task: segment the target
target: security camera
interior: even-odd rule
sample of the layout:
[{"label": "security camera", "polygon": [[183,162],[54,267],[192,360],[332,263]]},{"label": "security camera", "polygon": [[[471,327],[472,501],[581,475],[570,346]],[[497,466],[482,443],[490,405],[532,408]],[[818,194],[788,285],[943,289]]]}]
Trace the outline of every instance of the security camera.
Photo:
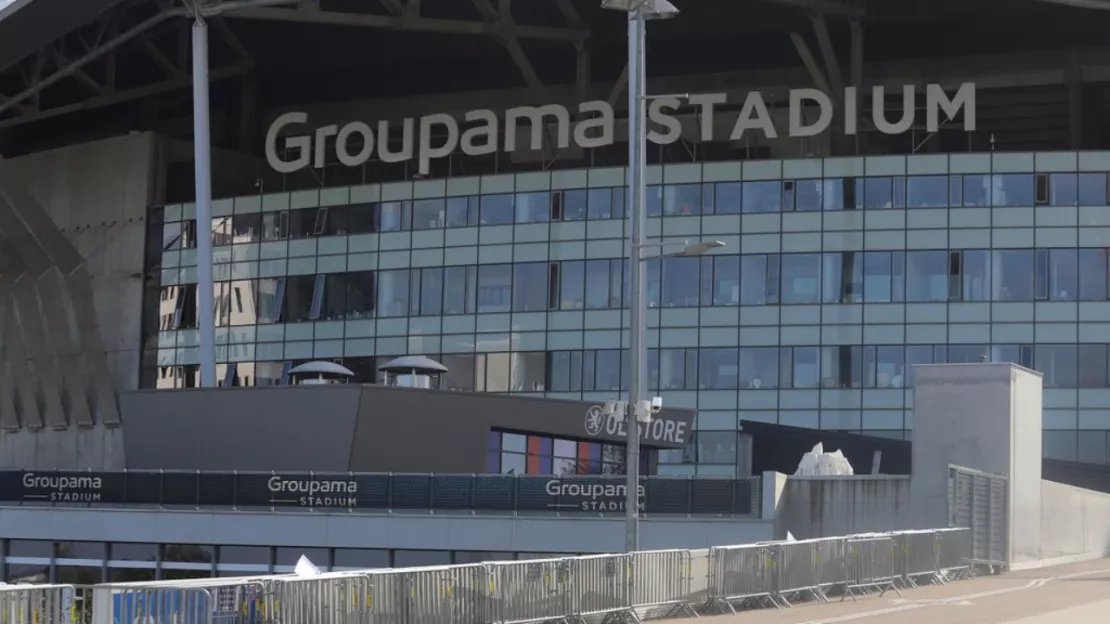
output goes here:
[{"label": "security camera", "polygon": [[663,408],[663,401],[661,397],[657,396],[651,399],[651,413],[659,413]]}]

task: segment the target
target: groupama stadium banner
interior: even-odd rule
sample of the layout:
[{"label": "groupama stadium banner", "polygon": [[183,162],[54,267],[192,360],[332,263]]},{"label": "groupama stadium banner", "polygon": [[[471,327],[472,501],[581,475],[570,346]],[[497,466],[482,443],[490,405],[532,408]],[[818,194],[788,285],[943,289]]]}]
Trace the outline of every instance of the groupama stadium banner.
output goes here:
[{"label": "groupama stadium banner", "polygon": [[[308,510],[421,511],[555,512],[577,514],[624,514],[628,490],[623,476],[460,475],[431,474],[289,473],[134,471],[104,472],[68,471],[0,471],[0,502],[31,505],[217,508],[304,508]],[[643,477],[636,494],[642,514],[744,516],[758,513],[760,491],[757,479],[698,479],[682,477]]]}]

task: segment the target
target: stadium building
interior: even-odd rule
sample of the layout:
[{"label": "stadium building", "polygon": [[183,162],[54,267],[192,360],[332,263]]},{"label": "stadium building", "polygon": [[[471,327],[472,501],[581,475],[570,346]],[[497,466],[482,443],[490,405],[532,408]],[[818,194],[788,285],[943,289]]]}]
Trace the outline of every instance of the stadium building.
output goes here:
[{"label": "stadium building", "polygon": [[[620,396],[628,386],[627,49],[625,16],[589,0],[232,0],[185,3],[168,0],[0,0],[0,465],[33,468],[130,468],[128,427],[201,384],[198,240],[211,239],[216,376],[219,386],[287,386],[293,367],[320,359],[343,365],[362,383],[378,383],[380,366],[400,356],[425,355],[447,366],[440,390],[570,399],[594,405]],[[648,25],[649,235],[661,254],[648,262],[648,387],[670,408],[697,413],[682,448],[654,448],[649,471],[659,476],[746,477],[741,421],[912,440],[913,364],[1011,361],[1044,373],[1044,456],[1093,464],[1110,464],[1110,49],[1105,46],[1110,4],[1101,0],[674,0],[683,13]],[[206,24],[210,85],[212,223],[196,224],[191,63],[196,15]],[[550,474],[558,442],[502,436],[488,454],[488,473]],[[601,473],[606,462],[569,433],[562,442],[566,472]],[[726,244],[695,257],[669,252],[706,239]],[[151,529],[144,533],[168,553],[175,543]],[[217,438],[221,429],[208,413],[204,427]],[[308,407],[295,437],[312,427]]]}]

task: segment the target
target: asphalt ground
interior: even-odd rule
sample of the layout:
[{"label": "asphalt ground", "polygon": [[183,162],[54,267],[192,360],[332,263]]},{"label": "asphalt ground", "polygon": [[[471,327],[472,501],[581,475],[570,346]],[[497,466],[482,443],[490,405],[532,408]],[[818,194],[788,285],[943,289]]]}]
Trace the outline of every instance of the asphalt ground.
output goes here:
[{"label": "asphalt ground", "polygon": [[[981,577],[942,585],[929,585],[901,591],[902,595],[889,591],[880,597],[877,593],[841,602],[838,596],[830,603],[800,603],[789,609],[763,609],[743,611],[735,614],[704,617],[697,621],[703,624],[834,624],[853,622],[884,624],[1059,624],[1105,624],[1110,622],[1110,558],[1085,563]],[[679,620],[693,624],[695,620]]]}]

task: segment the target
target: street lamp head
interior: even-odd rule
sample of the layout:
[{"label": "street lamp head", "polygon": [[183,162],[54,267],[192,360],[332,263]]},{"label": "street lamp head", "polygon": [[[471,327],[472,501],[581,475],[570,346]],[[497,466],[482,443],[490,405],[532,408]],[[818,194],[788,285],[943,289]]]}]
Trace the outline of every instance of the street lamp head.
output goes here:
[{"label": "street lamp head", "polygon": [[601,8],[631,13],[642,9],[645,19],[668,19],[677,15],[680,11],[667,0],[602,0]]},{"label": "street lamp head", "polygon": [[715,241],[704,241],[689,245],[679,254],[683,256],[698,256],[703,255],[713,249],[722,247],[726,244],[722,241],[713,240]]}]

